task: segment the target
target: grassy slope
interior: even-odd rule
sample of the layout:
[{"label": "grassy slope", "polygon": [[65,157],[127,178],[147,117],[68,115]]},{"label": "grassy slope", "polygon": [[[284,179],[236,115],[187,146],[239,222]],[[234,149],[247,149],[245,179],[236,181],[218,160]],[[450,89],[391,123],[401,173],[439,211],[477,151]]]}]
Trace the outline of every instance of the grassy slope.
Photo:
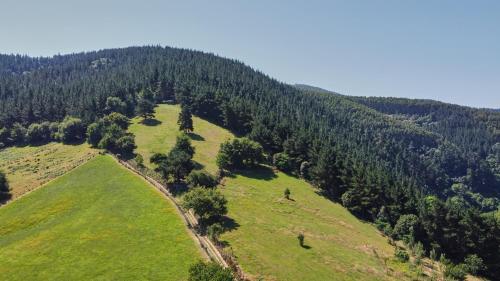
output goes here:
[{"label": "grassy slope", "polygon": [[[136,152],[144,156],[145,164],[151,167],[149,159],[153,153],[160,152],[166,153],[174,146],[176,137],[179,133],[177,122],[180,109],[178,106],[162,104],[156,108],[155,122],[147,126],[141,122],[143,118],[134,118],[129,130],[136,135],[136,143],[138,147]],[[194,132],[191,136],[193,145],[196,149],[194,160],[205,167],[205,169],[212,173],[216,173],[215,157],[218,151],[220,144],[226,140],[234,136],[228,131],[199,118],[193,117]]]},{"label": "grassy slope", "polygon": [[[318,195],[308,183],[280,172],[274,173],[270,168],[263,168],[257,171],[247,172],[232,178],[227,178],[221,190],[229,201],[229,216],[239,224],[234,231],[225,233],[220,239],[227,241],[240,261],[245,271],[257,276],[261,275],[266,280],[379,280],[404,278],[402,271],[406,271],[406,266],[391,261],[389,264],[393,277],[387,277],[383,257],[393,258],[393,249],[372,225],[359,221],[341,206]],[[307,249],[299,246],[297,235],[304,232]],[[291,191],[291,200],[283,199],[283,190],[288,187]]]},{"label": "grassy slope", "polygon": [[[312,186],[301,180],[281,173],[274,174],[270,169],[263,169],[259,171],[225,179],[225,185],[221,189],[229,201],[229,216],[239,225],[234,230],[223,235],[221,239],[227,242],[237,256],[245,271],[257,277],[260,273],[267,280],[362,280],[395,279],[386,276],[382,257],[392,257],[393,249],[372,225],[361,222],[340,206],[316,194]],[[156,151],[166,151],[174,144],[177,131],[177,115],[179,111],[178,106],[162,105],[157,108],[156,117],[162,124],[149,127],[135,120],[130,130],[135,133],[139,152],[147,157]],[[219,148],[219,144],[231,135],[225,130],[208,122],[195,118],[194,131],[203,137],[205,141],[194,141],[197,150],[194,158],[213,172],[215,168],[215,156]],[[400,279],[405,279],[403,275],[408,266],[399,264],[390,260],[388,264],[393,271],[391,275],[401,275]],[[304,231],[306,238],[306,243],[311,249],[300,248],[296,237],[299,231]],[[293,201],[282,200],[284,187],[291,188]],[[375,256],[374,249],[380,258]]]},{"label": "grassy slope", "polygon": [[8,280],[186,280],[188,268],[200,255],[194,241],[190,238],[184,225],[172,206],[165,202],[159,193],[138,177],[117,164],[110,156],[97,156],[92,160],[26,196],[0,209],[0,276],[9,276]]},{"label": "grassy slope", "polygon": [[31,190],[32,190],[83,163],[96,155],[97,151],[90,148],[87,144],[75,145],[66,145],[59,143],[50,143],[42,146],[10,147],[0,151],[0,169],[6,173],[13,196],[15,198]]}]

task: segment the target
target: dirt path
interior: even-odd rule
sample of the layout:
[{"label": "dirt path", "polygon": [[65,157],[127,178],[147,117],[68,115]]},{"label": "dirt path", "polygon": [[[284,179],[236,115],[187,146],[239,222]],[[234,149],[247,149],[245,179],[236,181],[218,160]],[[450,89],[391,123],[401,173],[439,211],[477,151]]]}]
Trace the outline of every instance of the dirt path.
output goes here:
[{"label": "dirt path", "polygon": [[206,257],[207,257],[221,265],[226,268],[230,266],[228,264],[224,259],[220,251],[207,236],[203,236],[197,233],[194,228],[197,224],[197,219],[189,212],[185,212],[179,204],[179,203],[166,187],[154,179],[143,174],[132,166],[126,162],[114,157],[120,164],[130,170],[139,175],[151,184],[167,198],[171,201],[182,218],[188,229],[189,234],[193,237]]}]

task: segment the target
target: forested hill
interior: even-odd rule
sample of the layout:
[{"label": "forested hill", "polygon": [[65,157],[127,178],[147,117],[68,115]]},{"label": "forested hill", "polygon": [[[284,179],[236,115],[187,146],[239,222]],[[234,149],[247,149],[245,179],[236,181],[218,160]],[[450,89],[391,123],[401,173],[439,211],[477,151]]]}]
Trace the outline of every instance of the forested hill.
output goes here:
[{"label": "forested hill", "polygon": [[478,114],[472,109],[444,105],[438,111],[431,105],[406,106],[391,101],[385,110],[384,103],[301,89],[281,83],[237,61],[201,52],[165,47],[133,47],[42,58],[32,58],[24,56],[0,56],[0,144],[11,145],[24,141],[22,131],[31,124],[45,121],[58,122],[68,115],[81,118],[86,125],[112,110],[133,116],[141,92],[151,92],[156,102],[173,101],[189,106],[195,114],[221,125],[240,135],[245,135],[261,143],[285,171],[305,178],[321,188],[328,197],[342,202],[344,206],[360,217],[381,222],[393,227],[401,216],[411,214],[419,217],[414,239],[422,241],[427,249],[433,248],[460,262],[471,252],[482,256],[490,272],[498,272],[498,236],[490,233],[498,230],[498,224],[491,217],[482,217],[479,213],[498,209],[500,186],[498,130],[498,113]]}]

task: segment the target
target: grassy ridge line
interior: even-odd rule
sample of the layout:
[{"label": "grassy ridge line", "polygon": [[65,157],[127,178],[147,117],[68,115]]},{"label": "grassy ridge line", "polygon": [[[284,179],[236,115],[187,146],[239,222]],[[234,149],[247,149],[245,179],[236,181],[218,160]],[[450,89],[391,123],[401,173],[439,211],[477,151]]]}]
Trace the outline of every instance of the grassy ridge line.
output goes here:
[{"label": "grassy ridge line", "polygon": [[119,165],[110,156],[99,156],[45,186],[0,210],[0,276],[8,276],[10,280],[186,280],[189,266],[196,261],[200,253],[172,206],[159,196],[158,191],[130,171]]}]

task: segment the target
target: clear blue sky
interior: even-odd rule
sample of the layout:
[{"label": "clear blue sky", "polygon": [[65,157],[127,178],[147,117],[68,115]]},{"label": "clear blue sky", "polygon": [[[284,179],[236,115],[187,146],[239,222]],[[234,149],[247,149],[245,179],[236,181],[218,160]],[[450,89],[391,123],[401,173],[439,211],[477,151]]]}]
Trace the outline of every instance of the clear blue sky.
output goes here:
[{"label": "clear blue sky", "polygon": [[435,99],[453,103],[481,107],[500,107],[500,1],[457,1],[416,1],[274,1],[238,0],[216,1],[126,1],[87,0],[83,1],[0,0],[0,52],[28,54],[38,56],[134,45],[157,44],[201,50],[240,60],[286,83],[306,83],[350,95],[392,96]]}]

